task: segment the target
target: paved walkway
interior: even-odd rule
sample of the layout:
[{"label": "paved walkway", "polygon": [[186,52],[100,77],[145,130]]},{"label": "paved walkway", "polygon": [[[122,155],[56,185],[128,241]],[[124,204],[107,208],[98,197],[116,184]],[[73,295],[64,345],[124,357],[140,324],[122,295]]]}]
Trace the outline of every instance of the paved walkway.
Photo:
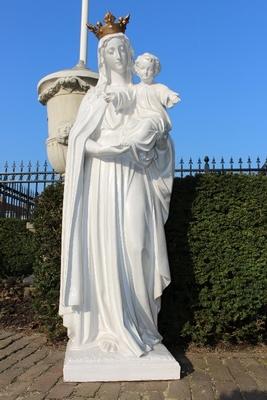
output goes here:
[{"label": "paved walkway", "polygon": [[0,400],[16,400],[68,399],[77,400],[91,399],[104,400],[252,400],[267,400],[267,354],[266,349],[262,351],[226,352],[210,352],[202,351],[183,354],[174,354],[182,366],[183,376],[180,381],[131,382],[109,383],[84,383],[76,384],[62,382],[62,372],[64,349],[60,350],[46,345],[44,336],[37,334],[29,336],[12,332],[0,331]]}]

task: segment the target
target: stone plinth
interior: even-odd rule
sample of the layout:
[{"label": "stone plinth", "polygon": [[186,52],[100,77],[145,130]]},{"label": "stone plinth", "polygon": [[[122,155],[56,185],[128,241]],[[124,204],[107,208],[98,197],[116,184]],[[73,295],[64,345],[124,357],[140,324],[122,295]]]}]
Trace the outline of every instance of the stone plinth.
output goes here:
[{"label": "stone plinth", "polygon": [[71,349],[68,343],[65,357],[64,368],[64,381],[69,382],[126,381],[166,380],[171,380],[180,379],[180,365],[162,344],[155,346],[154,350],[140,357],[122,355],[118,353],[109,353],[101,351],[99,348],[81,349],[77,350]]}]

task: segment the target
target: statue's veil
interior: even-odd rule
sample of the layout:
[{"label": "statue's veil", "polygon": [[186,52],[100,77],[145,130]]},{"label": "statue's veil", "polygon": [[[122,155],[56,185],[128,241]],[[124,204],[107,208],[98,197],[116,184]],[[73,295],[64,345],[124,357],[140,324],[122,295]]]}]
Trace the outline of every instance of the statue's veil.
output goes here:
[{"label": "statue's veil", "polygon": [[[129,39],[122,33],[108,35],[102,38],[99,42],[98,50],[99,78],[96,89],[90,89],[83,99],[75,122],[70,134],[69,139],[65,178],[63,216],[62,257],[60,307],[59,311],[60,315],[68,314],[73,312],[72,307],[83,304],[83,273],[81,268],[73,268],[73,263],[72,258],[74,255],[73,249],[77,249],[82,240],[80,228],[82,225],[82,204],[83,182],[85,147],[86,140],[93,135],[102,119],[108,104],[100,94],[104,92],[107,85],[110,84],[110,70],[105,60],[105,48],[108,42],[113,38],[120,38],[124,44],[127,52],[127,83],[132,83],[133,51],[131,47]],[[81,266],[83,261],[76,259],[75,264]]]},{"label": "statue's veil", "polygon": [[110,71],[105,61],[105,49],[109,41],[114,38],[120,38],[125,45],[127,52],[127,75],[126,79],[128,84],[132,82],[133,58],[133,50],[131,46],[130,42],[126,35],[122,33],[115,33],[117,34],[112,34],[104,36],[99,42],[98,47],[98,58],[99,78],[98,82],[96,86],[97,89],[104,90],[107,85],[111,83],[110,80]]}]

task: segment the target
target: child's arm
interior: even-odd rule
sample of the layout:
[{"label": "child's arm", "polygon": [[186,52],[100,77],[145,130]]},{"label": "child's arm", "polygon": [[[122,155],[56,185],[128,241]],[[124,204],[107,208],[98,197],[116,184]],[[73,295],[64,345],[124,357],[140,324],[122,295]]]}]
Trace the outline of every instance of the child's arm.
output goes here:
[{"label": "child's arm", "polygon": [[166,107],[169,108],[173,107],[176,104],[181,101],[181,100],[178,93],[177,93],[170,91],[170,93],[167,98],[166,101]]},{"label": "child's arm", "polygon": [[181,101],[179,94],[173,91],[166,86],[162,84],[157,84],[158,90],[159,95],[161,100],[162,105],[166,107],[166,108],[170,108],[174,106],[176,104]]},{"label": "child's arm", "polygon": [[131,146],[107,146],[101,145],[95,141],[89,138],[88,138],[85,145],[85,149],[88,154],[96,157],[99,156],[113,156],[121,154],[129,150]]}]

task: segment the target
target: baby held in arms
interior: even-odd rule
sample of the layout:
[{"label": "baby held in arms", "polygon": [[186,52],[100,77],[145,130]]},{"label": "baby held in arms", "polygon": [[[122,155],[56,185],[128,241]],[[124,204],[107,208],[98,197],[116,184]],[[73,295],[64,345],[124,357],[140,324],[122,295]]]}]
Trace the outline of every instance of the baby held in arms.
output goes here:
[{"label": "baby held in arms", "polygon": [[159,59],[155,56],[149,53],[145,53],[137,57],[134,67],[134,70],[141,82],[135,86],[136,103],[135,118],[132,119],[131,124],[130,135],[125,138],[126,144],[130,145],[134,151],[136,156],[142,161],[151,161],[155,156],[155,144],[158,150],[165,148],[168,134],[172,127],[166,108],[170,108],[180,101],[179,95],[164,85],[159,83],[154,83],[155,76],[159,73],[161,68]]},{"label": "baby held in arms", "polygon": [[[140,83],[132,86],[131,90],[120,87],[108,87],[107,93],[104,94],[105,101],[109,103],[110,115],[109,121],[103,121],[102,130],[102,138],[94,142],[88,139],[86,147],[88,151],[95,154],[119,154],[131,148],[135,158],[145,165],[149,165],[152,160],[156,157],[155,152],[155,147],[159,150],[164,149],[166,145],[168,134],[171,129],[171,123],[166,108],[170,108],[180,101],[179,95],[164,85],[159,83],[154,83],[155,76],[159,73],[161,68],[159,59],[155,56],[149,53],[144,53],[137,58],[133,69],[140,79]],[[120,133],[116,132],[116,137],[110,128],[113,123],[117,124],[121,126]]]}]

